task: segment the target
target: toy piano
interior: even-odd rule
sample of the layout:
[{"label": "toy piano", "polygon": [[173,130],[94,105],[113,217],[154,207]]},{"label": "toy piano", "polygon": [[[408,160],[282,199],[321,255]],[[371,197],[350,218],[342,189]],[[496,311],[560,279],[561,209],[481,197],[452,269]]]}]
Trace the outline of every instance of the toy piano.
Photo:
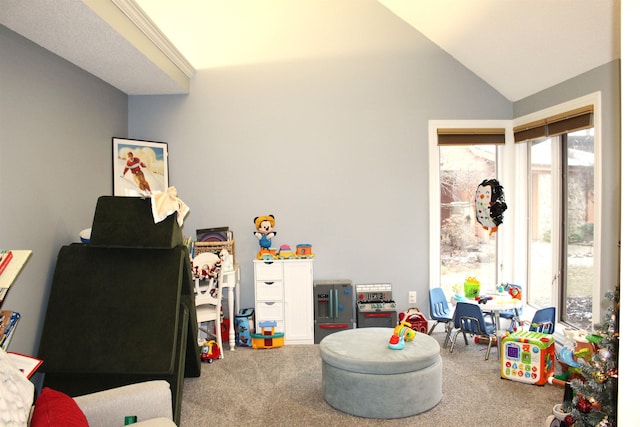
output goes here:
[{"label": "toy piano", "polygon": [[501,377],[503,378],[530,384],[544,385],[550,376],[553,376],[555,367],[554,363],[555,357],[555,343],[552,335],[537,332],[523,331],[518,331],[502,337],[501,350]]}]

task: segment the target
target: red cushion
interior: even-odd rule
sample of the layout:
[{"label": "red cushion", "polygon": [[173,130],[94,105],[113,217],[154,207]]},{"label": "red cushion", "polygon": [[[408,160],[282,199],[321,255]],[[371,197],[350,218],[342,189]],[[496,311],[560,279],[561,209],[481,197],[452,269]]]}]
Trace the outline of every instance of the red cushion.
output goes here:
[{"label": "red cushion", "polygon": [[69,396],[61,392],[46,387],[45,386],[36,401],[30,424],[31,427],[44,427],[48,426],[71,427],[89,427],[87,419],[74,400]]}]

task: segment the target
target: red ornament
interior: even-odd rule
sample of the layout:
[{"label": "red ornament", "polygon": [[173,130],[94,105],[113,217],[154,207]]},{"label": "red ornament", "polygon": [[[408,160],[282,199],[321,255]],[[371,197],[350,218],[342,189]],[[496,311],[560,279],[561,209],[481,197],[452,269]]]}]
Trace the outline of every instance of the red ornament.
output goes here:
[{"label": "red ornament", "polygon": [[567,415],[564,420],[565,424],[570,426],[571,425],[575,422],[574,418],[570,415]]},{"label": "red ornament", "polygon": [[585,399],[582,399],[577,402],[577,408],[580,412],[584,413],[588,413],[592,411],[593,407],[593,406],[590,402]]}]

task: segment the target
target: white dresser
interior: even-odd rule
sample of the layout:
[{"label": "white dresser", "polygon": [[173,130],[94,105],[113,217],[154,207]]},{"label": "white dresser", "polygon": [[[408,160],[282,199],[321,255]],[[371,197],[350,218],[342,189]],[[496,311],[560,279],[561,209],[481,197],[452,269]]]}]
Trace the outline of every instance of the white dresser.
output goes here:
[{"label": "white dresser", "polygon": [[313,259],[288,259],[286,260],[254,260],[255,306],[255,324],[256,332],[260,331],[259,323],[263,321],[277,321],[276,332],[285,332],[285,344],[314,344],[313,293]]}]

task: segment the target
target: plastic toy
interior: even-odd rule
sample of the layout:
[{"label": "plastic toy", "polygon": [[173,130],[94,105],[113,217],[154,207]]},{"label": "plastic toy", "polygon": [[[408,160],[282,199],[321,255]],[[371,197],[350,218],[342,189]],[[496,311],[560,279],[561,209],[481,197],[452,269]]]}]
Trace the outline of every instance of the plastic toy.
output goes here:
[{"label": "plastic toy", "polygon": [[[474,343],[484,345],[488,345],[489,342],[489,338],[482,336],[475,336],[474,339]],[[497,341],[496,337],[492,336],[490,339],[491,339],[492,346],[497,346]]]},{"label": "plastic toy", "polygon": [[277,258],[282,259],[292,259],[296,258],[296,256],[289,245],[285,244],[281,245],[277,253]]},{"label": "plastic toy", "polygon": [[216,359],[220,358],[220,350],[215,340],[209,340],[204,343],[201,347],[201,360],[206,362],[211,363]]},{"label": "plastic toy", "polygon": [[580,365],[580,360],[590,361],[591,357],[596,350],[594,345],[598,340],[599,336],[588,333],[584,330],[564,329],[564,334],[566,339],[566,345],[562,347],[556,356],[561,368],[561,373],[550,378],[548,382],[551,384],[562,386],[567,382],[575,378],[582,376]]},{"label": "plastic toy", "polygon": [[421,313],[418,307],[411,307],[404,312],[399,314],[398,317],[400,322],[405,322],[409,323],[412,329],[418,332],[424,333],[428,333],[428,322],[426,318],[423,313]]},{"label": "plastic toy", "polygon": [[488,301],[493,299],[493,297],[491,296],[483,295],[479,295],[475,297],[475,300],[480,304],[486,304]]},{"label": "plastic toy", "polygon": [[407,322],[402,322],[394,328],[393,334],[390,338],[388,345],[390,349],[396,350],[400,350],[404,349],[405,341],[412,341],[416,335],[416,331],[411,328],[411,324]]},{"label": "plastic toy", "polygon": [[277,234],[273,229],[275,226],[275,217],[272,215],[262,215],[254,218],[254,223],[256,230],[254,233],[255,237],[259,240],[260,250],[257,256],[258,259],[274,259],[274,253],[269,250],[272,244],[271,239]]},{"label": "plastic toy", "polygon": [[296,254],[297,258],[312,258],[315,256],[312,252],[312,245],[308,244],[298,244],[296,247]]},{"label": "plastic toy", "polygon": [[480,291],[480,282],[474,277],[466,277],[464,284],[464,296],[469,299],[472,299],[479,295]]},{"label": "plastic toy", "polygon": [[505,284],[504,286],[503,284],[503,289],[508,292],[511,296],[513,298],[521,300],[522,298],[522,292],[520,287],[510,284]]},{"label": "plastic toy", "polygon": [[475,204],[476,210],[476,219],[485,229],[490,231],[490,235],[497,231],[499,226],[503,221],[503,213],[507,208],[504,196],[504,191],[498,180],[494,179],[486,179],[477,187]]},{"label": "plastic toy", "polygon": [[518,331],[513,333],[508,333],[501,339],[501,377],[504,378],[529,384],[544,385],[554,373],[555,347],[555,342],[552,335],[537,332],[525,331]]},{"label": "plastic toy", "polygon": [[284,346],[284,332],[275,332],[275,328],[277,324],[275,321],[264,321],[259,323],[259,327],[261,328],[261,333],[255,333],[251,334],[252,348],[256,349],[273,348]]}]

